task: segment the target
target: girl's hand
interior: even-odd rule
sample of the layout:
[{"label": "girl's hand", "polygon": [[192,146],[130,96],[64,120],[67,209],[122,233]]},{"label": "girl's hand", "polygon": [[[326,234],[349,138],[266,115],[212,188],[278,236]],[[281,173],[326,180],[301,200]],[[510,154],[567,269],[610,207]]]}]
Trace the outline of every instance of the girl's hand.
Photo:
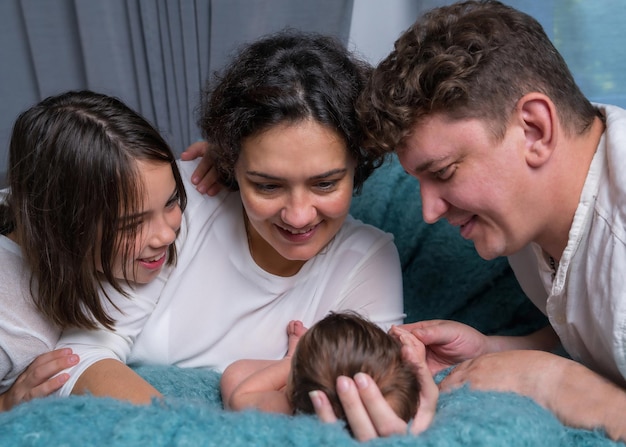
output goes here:
[{"label": "girl's hand", "polygon": [[218,176],[216,170],[210,157],[210,145],[205,141],[198,141],[190,145],[181,155],[181,159],[185,161],[193,160],[199,157],[203,157],[194,171],[191,180],[201,194],[205,193],[211,196],[215,195],[222,189],[221,185],[217,182]]},{"label": "girl's hand", "polygon": [[63,348],[40,355],[22,372],[10,389],[0,396],[0,411],[7,411],[16,405],[37,398],[45,397],[62,387],[69,378],[69,374],[60,372],[79,363],[79,358],[68,348]]}]

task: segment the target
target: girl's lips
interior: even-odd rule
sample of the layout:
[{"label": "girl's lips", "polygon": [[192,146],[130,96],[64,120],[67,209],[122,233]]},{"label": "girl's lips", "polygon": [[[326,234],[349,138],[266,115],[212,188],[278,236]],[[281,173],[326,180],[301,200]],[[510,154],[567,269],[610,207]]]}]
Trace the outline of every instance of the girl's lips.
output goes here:
[{"label": "girl's lips", "polygon": [[163,252],[160,257],[156,259],[148,260],[147,258],[145,259],[139,259],[138,262],[145,268],[151,270],[155,270],[160,268],[164,265],[166,258],[166,252]]}]

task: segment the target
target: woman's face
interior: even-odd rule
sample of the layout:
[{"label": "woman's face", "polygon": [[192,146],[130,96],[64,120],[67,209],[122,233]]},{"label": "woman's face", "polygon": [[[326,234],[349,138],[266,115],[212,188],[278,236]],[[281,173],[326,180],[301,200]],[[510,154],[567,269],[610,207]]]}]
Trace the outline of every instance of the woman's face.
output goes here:
[{"label": "woman's face", "polygon": [[[130,246],[131,250],[124,266],[124,260],[121,252],[116,255],[112,262],[113,275],[118,279],[124,279],[124,267],[128,275],[129,280],[141,284],[145,284],[156,278],[167,260],[170,247],[174,243],[181,224],[182,217],[177,186],[173,175],[171,166],[167,163],[158,163],[146,161],[137,161],[139,177],[143,184],[143,209],[130,216],[122,216],[124,224],[119,233],[121,247]],[[123,230],[132,226],[137,229],[136,237],[130,241]],[[99,244],[96,251],[96,268],[101,271]]]},{"label": "woman's face", "polygon": [[352,196],[355,164],[339,133],[312,120],[308,120],[295,123],[281,124],[244,140],[239,158],[235,167],[235,175],[240,188],[242,202],[249,222],[248,229],[251,254],[259,266],[272,273],[287,276],[295,274],[303,263],[317,255],[333,238],[339,230],[348,214]]}]

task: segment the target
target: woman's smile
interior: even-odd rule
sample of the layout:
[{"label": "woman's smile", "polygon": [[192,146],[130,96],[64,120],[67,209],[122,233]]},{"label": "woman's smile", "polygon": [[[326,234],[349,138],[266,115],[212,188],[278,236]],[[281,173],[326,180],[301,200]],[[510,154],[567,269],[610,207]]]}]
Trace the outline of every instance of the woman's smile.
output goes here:
[{"label": "woman's smile", "polygon": [[246,217],[249,241],[255,262],[269,272],[280,257],[285,264],[291,263],[296,271],[307,261],[317,255],[336,235],[348,215],[353,191],[354,163],[348,152],[344,141],[336,131],[311,120],[282,124],[261,133],[245,139],[236,166],[236,176]]}]

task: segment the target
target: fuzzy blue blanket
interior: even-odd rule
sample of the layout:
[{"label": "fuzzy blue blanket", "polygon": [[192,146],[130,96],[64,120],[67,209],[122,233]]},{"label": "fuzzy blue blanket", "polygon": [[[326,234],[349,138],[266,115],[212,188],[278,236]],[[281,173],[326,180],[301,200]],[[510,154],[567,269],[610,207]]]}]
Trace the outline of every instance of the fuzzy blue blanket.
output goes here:
[{"label": "fuzzy blue blanket", "polygon": [[[139,407],[119,401],[86,397],[50,398],[32,401],[0,415],[0,445],[5,446],[220,446],[354,446],[359,445],[340,424],[326,425],[311,416],[285,416],[252,411],[233,413],[222,410],[218,390],[219,374],[210,371],[184,370],[173,367],[141,367],[136,370],[168,395],[165,401]],[[456,446],[514,447],[531,446],[616,446],[599,432],[571,429],[560,424],[553,415],[526,398],[509,393],[488,393],[461,389],[441,396],[436,418],[431,428],[419,437],[400,436],[372,441],[368,445],[379,446],[449,447]]]},{"label": "fuzzy blue blanket", "polygon": [[[232,413],[222,410],[219,392],[219,373],[165,366],[140,366],[135,369],[167,397],[164,401],[145,406],[134,406],[124,402],[85,396],[62,399],[53,397],[28,402],[0,415],[0,445],[5,446],[201,446],[353,446],[358,445],[339,424],[327,425],[310,416],[293,417],[255,412]],[[470,242],[464,241],[455,229],[444,223],[426,225],[422,220],[418,183],[404,173],[395,158],[366,181],[362,194],[354,199],[351,212],[354,216],[394,234],[402,261],[407,321],[432,318],[447,318],[462,321],[490,334],[524,334],[547,324],[545,318],[522,294],[505,259],[486,262],[479,258]],[[419,437],[400,436],[369,442],[375,446],[509,446],[572,446],[576,447],[625,445],[612,442],[600,432],[574,429],[563,426],[552,414],[525,397],[509,393],[477,392],[464,388],[441,395],[435,420],[431,428]]]}]

